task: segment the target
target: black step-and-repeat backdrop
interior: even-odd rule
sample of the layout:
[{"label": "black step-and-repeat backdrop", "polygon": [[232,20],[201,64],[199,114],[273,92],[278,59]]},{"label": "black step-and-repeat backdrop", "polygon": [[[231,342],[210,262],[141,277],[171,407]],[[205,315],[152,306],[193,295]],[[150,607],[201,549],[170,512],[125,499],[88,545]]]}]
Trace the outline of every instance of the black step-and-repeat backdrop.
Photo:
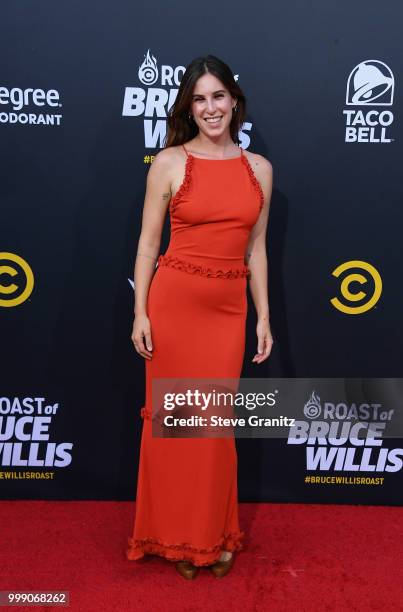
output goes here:
[{"label": "black step-and-repeat backdrop", "polygon": [[[1,179],[0,306],[1,328],[0,452],[0,496],[4,499],[134,499],[144,396],[144,361],[137,355],[130,340],[133,318],[133,268],[140,228],[146,176],[154,155],[163,147],[168,109],[173,104],[186,65],[196,56],[213,53],[229,64],[248,99],[248,115],[240,133],[241,146],[268,157],[275,170],[268,236],[270,313],[275,342],[271,358],[259,367],[250,362],[256,351],[256,317],[250,295],[244,377],[313,379],[295,409],[296,429],[285,439],[238,439],[240,500],[402,504],[403,440],[384,431],[402,411],[402,283],[400,278],[402,209],[402,6],[394,0],[383,11],[375,0],[336,3],[266,2],[257,6],[225,1],[211,7],[174,2],[154,4],[64,1],[56,4],[45,0],[10,4],[2,10],[0,89]],[[357,429],[336,430],[346,422],[361,423],[361,434],[373,424],[379,435],[358,437]],[[324,413],[336,422],[331,438],[320,437]],[[170,236],[168,217],[160,250],[164,253]],[[331,379],[345,380],[340,388],[331,384]]]}]

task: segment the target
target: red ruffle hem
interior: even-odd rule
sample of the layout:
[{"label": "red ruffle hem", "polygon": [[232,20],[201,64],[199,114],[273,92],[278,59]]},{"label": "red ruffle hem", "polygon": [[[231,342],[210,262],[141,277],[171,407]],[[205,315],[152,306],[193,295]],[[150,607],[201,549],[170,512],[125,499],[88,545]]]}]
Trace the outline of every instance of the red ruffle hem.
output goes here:
[{"label": "red ruffle hem", "polygon": [[161,556],[171,561],[187,560],[196,566],[206,566],[215,563],[220,557],[223,550],[232,552],[242,550],[243,546],[241,541],[244,536],[244,532],[233,533],[222,537],[220,541],[214,546],[210,548],[196,548],[186,543],[173,544],[154,539],[136,540],[131,537],[128,538],[129,547],[126,552],[128,560],[138,560],[142,558],[147,554],[151,554]]}]

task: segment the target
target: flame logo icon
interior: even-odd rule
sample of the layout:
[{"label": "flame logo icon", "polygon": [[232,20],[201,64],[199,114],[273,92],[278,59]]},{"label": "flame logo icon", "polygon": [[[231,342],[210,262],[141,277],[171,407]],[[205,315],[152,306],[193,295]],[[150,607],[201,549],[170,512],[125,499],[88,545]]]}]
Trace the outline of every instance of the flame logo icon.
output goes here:
[{"label": "flame logo icon", "polygon": [[158,76],[158,69],[156,59],[153,55],[150,54],[149,48],[143,62],[139,68],[138,73],[139,80],[145,85],[149,86],[154,84],[157,80]]},{"label": "flame logo icon", "polygon": [[350,74],[347,81],[346,100],[346,105],[372,105],[385,106],[392,105],[394,92],[394,77],[392,72],[386,64],[378,60],[366,60],[355,67]]},{"label": "flame logo icon", "polygon": [[320,416],[322,410],[319,396],[315,394],[315,391],[313,391],[308,401],[305,403],[303,411],[305,416],[310,419],[314,419]]}]

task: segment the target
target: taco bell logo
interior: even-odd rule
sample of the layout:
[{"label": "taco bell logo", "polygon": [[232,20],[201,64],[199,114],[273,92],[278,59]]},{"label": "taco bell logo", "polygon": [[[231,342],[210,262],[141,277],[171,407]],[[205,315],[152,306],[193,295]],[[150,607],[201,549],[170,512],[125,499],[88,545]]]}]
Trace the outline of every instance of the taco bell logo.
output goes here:
[{"label": "taco bell logo", "polygon": [[382,62],[377,60],[369,60],[361,63],[354,68],[350,74],[347,82],[346,101],[346,105],[362,105],[385,106],[391,106],[393,102],[394,88],[394,78],[392,72],[388,66]]},{"label": "taco bell logo", "polygon": [[389,126],[393,123],[394,119],[392,111],[388,109],[368,108],[372,107],[389,107],[393,105],[394,89],[394,76],[391,70],[385,63],[378,60],[366,60],[355,66],[348,77],[346,91],[346,105],[350,107],[363,107],[361,108],[350,108],[342,111],[346,118],[345,142],[354,143],[358,142],[371,143],[389,143],[395,140],[389,137]]}]

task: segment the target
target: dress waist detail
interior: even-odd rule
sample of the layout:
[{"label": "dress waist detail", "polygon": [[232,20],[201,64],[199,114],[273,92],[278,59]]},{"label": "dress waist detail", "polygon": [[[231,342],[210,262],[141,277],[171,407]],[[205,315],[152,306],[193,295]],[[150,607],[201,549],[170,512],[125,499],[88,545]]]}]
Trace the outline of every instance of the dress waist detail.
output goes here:
[{"label": "dress waist detail", "polygon": [[231,279],[241,278],[250,276],[250,270],[247,265],[243,265],[236,267],[229,267],[225,265],[209,266],[193,262],[187,259],[186,259],[172,255],[160,255],[158,258],[158,266],[167,266],[192,274],[196,274],[207,277]]}]

